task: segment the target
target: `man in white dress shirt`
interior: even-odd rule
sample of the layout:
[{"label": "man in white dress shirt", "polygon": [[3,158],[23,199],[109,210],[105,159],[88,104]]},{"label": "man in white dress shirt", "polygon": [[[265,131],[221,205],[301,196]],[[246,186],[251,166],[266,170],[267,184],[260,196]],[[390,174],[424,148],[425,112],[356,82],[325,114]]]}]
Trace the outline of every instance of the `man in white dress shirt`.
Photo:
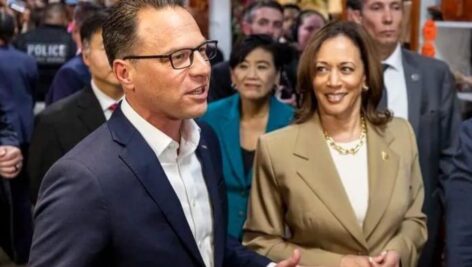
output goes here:
[{"label": "man in white dress shirt", "polygon": [[443,184],[452,170],[452,156],[457,145],[457,135],[460,123],[460,116],[452,76],[447,65],[439,60],[422,56],[402,48],[400,42],[403,14],[403,0],[348,0],[348,7],[350,11],[350,18],[362,25],[377,43],[384,68],[384,81],[386,90],[380,104],[381,108],[386,107],[392,111],[395,116],[407,119],[414,129],[418,145],[420,165],[423,176],[425,189],[425,199],[422,211],[428,216],[428,241],[425,245],[418,267],[432,267],[441,265],[441,244],[439,234],[443,203]]},{"label": "man in white dress shirt", "polygon": [[209,61],[216,52],[216,42],[205,40],[192,16],[180,5],[180,1],[162,0],[119,1],[102,29],[108,59],[118,80],[124,89],[125,97],[108,122],[86,138],[54,165],[43,180],[35,213],[35,229],[30,261],[32,267],[46,266],[89,267],[93,266],[142,267],[170,266],[177,267],[271,266],[286,267],[297,266],[301,256],[297,250],[291,258],[276,265],[264,257],[247,250],[234,240],[226,236],[227,206],[218,141],[208,126],[198,124],[192,119],[205,113],[210,73]]}]

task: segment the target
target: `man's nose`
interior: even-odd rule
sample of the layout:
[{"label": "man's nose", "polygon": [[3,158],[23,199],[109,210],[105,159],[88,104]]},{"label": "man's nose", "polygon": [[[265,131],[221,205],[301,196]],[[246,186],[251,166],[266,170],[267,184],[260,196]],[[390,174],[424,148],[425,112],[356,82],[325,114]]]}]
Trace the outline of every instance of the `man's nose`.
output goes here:
[{"label": "man's nose", "polygon": [[393,16],[392,15],[392,10],[388,7],[384,9],[382,18],[382,22],[388,24],[390,24],[392,21]]},{"label": "man's nose", "polygon": [[190,70],[193,75],[206,75],[208,76],[211,70],[210,64],[209,60],[206,60],[200,53],[196,52],[195,51],[193,56],[194,56],[192,65],[190,66]]}]

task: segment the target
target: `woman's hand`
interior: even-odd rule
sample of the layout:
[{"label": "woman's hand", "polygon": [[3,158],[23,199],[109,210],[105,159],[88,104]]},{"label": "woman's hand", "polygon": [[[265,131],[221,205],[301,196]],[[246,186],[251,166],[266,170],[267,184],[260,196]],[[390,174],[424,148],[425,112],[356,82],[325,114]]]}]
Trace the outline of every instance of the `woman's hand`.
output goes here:
[{"label": "woman's hand", "polygon": [[398,252],[393,250],[383,251],[379,256],[372,258],[373,263],[377,265],[374,266],[385,267],[399,267],[400,265],[400,256]]}]

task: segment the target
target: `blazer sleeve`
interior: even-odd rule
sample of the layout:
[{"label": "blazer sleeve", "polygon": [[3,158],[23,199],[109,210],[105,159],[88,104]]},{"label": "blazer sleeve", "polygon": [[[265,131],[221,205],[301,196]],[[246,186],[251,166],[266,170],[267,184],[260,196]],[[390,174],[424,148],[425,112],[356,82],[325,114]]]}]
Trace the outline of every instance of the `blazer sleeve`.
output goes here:
[{"label": "blazer sleeve", "polygon": [[387,244],[384,250],[396,250],[400,255],[402,266],[416,266],[418,260],[420,255],[421,249],[426,241],[427,237],[426,219],[424,214],[422,213],[422,209],[424,198],[424,188],[419,164],[417,147],[414,132],[410,125],[404,120],[405,127],[408,131],[407,136],[410,142],[409,146],[411,150],[412,155],[410,179],[410,202],[398,232]]},{"label": "blazer sleeve", "polygon": [[2,104],[0,104],[0,145],[6,145],[19,146],[19,143],[17,135],[10,123],[7,116],[5,112]]},{"label": "blazer sleeve", "polygon": [[459,144],[459,148],[453,160],[454,168],[449,180],[447,180],[445,189],[446,211],[446,222],[447,266],[472,266],[472,213],[469,211],[472,206],[472,170],[470,166],[472,163],[472,119],[463,123],[460,133]]},{"label": "blazer sleeve", "polygon": [[39,199],[35,209],[35,222],[32,247],[28,266],[33,267],[77,267],[108,266],[103,262],[105,249],[108,244],[110,227],[107,220],[107,208],[98,179],[88,168],[76,160],[64,159],[53,166],[44,179],[40,192]]},{"label": "blazer sleeve", "polygon": [[34,203],[36,201],[40,186],[44,176],[49,169],[64,153],[57,134],[55,127],[48,117],[41,114],[36,118],[36,125],[32,137],[29,149],[28,161],[27,168],[30,176],[31,190],[31,197]]},{"label": "blazer sleeve", "polygon": [[454,154],[456,152],[461,121],[458,98],[457,98],[454,85],[455,85],[452,75],[446,65],[444,65],[443,78],[441,85],[441,98],[439,104],[441,108],[440,131],[440,141],[439,145],[441,150],[440,152],[439,165],[439,175],[438,177],[440,185],[439,191],[441,202],[444,203],[444,190],[445,182],[454,168],[452,163]]},{"label": "blazer sleeve", "polygon": [[244,229],[243,244],[276,262],[283,260],[291,256],[294,249],[298,248],[301,252],[301,265],[339,266],[341,260],[344,255],[339,254],[320,249],[309,248],[305,248],[287,241],[285,238],[284,209],[283,198],[276,179],[268,147],[263,138],[260,138],[256,152],[254,166],[254,175],[249,202],[248,214]]}]

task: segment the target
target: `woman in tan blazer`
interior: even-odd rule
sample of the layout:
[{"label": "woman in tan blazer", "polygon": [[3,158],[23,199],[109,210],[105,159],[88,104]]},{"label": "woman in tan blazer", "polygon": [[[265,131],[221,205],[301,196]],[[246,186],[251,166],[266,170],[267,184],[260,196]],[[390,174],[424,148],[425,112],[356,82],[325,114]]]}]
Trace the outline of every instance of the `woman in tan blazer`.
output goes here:
[{"label": "woman in tan blazer", "polygon": [[245,225],[244,244],[275,261],[289,257],[294,248],[299,248],[302,256],[300,264],[316,266],[366,267],[389,266],[414,267],[427,236],[425,215],[421,211],[424,195],[424,191],[419,167],[416,141],[410,125],[406,120],[393,118],[390,111],[377,111],[383,88],[382,72],[375,48],[368,36],[359,26],[348,22],[339,22],[325,26],[311,39],[301,59],[298,76],[298,89],[302,96],[302,102],[297,112],[295,124],[263,136],[259,142],[255,158],[254,177],[249,204],[248,218]]}]

